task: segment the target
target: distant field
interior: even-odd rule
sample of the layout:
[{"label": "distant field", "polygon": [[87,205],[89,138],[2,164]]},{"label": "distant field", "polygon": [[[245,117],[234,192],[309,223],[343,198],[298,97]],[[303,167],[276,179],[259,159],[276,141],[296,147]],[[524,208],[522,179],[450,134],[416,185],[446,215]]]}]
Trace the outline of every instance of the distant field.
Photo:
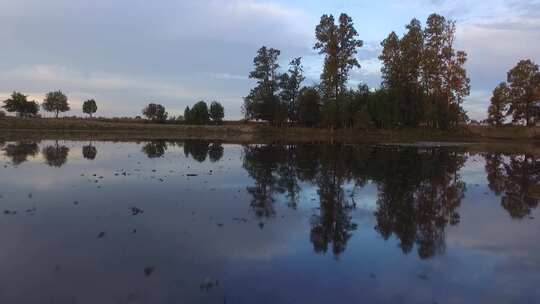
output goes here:
[{"label": "distant field", "polygon": [[469,126],[451,131],[442,131],[423,128],[394,130],[369,129],[363,130],[338,130],[332,131],[328,129],[293,127],[276,128],[260,123],[225,122],[222,126],[210,125],[205,126],[173,124],[160,124],[150,123],[144,120],[128,119],[108,120],[67,118],[56,119],[48,118],[36,118],[26,119],[7,117],[0,120],[0,139],[24,136],[44,138],[93,138],[100,139],[167,138],[197,138],[212,139],[236,142],[312,142],[333,141],[354,143],[436,141],[474,142],[513,141],[524,141],[531,142],[540,141],[540,128],[514,127],[506,127],[496,128],[481,126]]}]

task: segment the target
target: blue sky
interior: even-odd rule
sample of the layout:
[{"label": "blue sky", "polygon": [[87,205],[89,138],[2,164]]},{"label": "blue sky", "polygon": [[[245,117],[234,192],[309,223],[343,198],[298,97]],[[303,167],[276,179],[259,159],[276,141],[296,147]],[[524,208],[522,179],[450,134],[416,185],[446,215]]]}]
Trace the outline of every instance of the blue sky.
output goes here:
[{"label": "blue sky", "polygon": [[424,22],[430,13],[436,12],[458,21],[456,46],[470,54],[467,65],[472,87],[472,94],[463,105],[473,118],[484,118],[491,91],[501,81],[505,80],[507,71],[521,59],[530,58],[540,64],[540,0],[502,1],[430,0],[370,1],[339,0],[335,1],[277,0],[170,0],[153,1],[132,0],[1,0],[0,8],[0,98],[4,99],[14,90],[21,91],[40,102],[47,91],[61,89],[68,94],[73,110],[68,114],[80,114],[81,101],[95,97],[100,108],[97,114],[102,116],[137,115],[147,102],[163,103],[172,114],[181,114],[185,106],[202,99],[221,101],[225,106],[227,118],[240,118],[242,99],[254,83],[246,77],[252,67],[252,58],[259,47],[263,45],[282,49],[281,63],[284,67],[291,57],[303,56],[308,84],[317,82],[323,59],[313,51],[314,29],[321,15],[345,12],[352,16],[360,37],[366,43],[358,55],[363,67],[351,74],[351,85],[363,82],[375,87],[380,83],[379,44],[391,31],[401,32],[413,16]]}]

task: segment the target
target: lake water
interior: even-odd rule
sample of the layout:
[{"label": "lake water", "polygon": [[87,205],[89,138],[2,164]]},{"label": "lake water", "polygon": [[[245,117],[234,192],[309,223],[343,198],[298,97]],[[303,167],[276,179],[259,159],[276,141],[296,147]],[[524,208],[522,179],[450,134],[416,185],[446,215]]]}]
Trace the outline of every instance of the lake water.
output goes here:
[{"label": "lake water", "polygon": [[191,140],[136,142],[23,141],[0,143],[0,303],[528,303],[540,303],[540,217],[538,205],[540,197],[540,157],[525,154],[469,153],[466,147],[363,145],[235,145]]}]

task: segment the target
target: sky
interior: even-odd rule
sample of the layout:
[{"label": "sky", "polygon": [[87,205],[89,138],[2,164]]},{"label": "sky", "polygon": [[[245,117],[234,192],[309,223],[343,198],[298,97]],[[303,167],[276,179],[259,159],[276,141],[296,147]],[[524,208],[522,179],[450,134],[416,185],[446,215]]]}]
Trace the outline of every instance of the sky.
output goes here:
[{"label": "sky", "polygon": [[360,38],[366,43],[357,55],[362,67],[351,73],[350,86],[365,83],[372,87],[380,86],[380,42],[392,31],[402,34],[406,24],[414,17],[424,22],[431,13],[439,13],[457,22],[456,48],[468,52],[467,68],[473,90],[463,105],[473,119],[485,119],[491,91],[498,83],[506,79],[506,72],[520,60],[529,58],[540,64],[540,0],[494,0],[478,1],[456,0],[382,0],[378,1],[356,0],[167,0],[154,1],[132,0],[1,0],[0,5],[0,100],[6,99],[12,91],[20,91],[41,103],[47,91],[60,90],[67,94],[72,108],[66,115],[80,115],[83,100],[94,98],[98,104],[98,116],[140,116],[141,109],[150,102],[162,103],[172,115],[182,114],[185,107],[201,100],[221,102],[225,106],[226,119],[241,119],[241,106],[254,82],[248,78],[256,51],[263,45],[281,50],[280,64],[284,70],[292,57],[303,57],[307,85],[318,82],[323,59],[313,48],[315,27],[321,15],[347,13],[352,17]]}]

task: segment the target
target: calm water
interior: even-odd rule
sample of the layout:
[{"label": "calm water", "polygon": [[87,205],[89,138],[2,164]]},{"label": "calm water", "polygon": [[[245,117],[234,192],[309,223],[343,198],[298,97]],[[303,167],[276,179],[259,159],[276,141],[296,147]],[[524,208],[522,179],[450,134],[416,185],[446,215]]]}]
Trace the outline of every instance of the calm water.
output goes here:
[{"label": "calm water", "polygon": [[131,143],[55,141],[0,143],[0,303],[540,303],[540,158],[530,155],[490,153],[470,154],[462,147],[361,146],[341,145],[232,145],[193,141],[158,141]]}]

